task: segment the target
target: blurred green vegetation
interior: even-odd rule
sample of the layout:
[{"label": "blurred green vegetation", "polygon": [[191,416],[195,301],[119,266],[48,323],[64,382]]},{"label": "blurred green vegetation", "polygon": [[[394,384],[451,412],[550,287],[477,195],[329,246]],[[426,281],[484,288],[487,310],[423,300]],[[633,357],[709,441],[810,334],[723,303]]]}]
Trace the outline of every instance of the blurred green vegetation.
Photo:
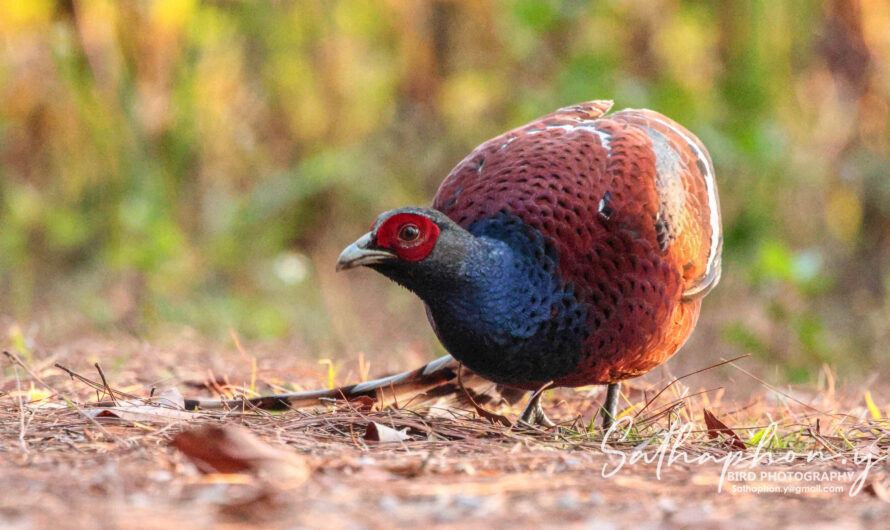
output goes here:
[{"label": "blurred green vegetation", "polygon": [[266,4],[169,0],[131,2],[103,1],[0,0],[0,315],[25,320],[53,308],[76,311],[99,323],[143,333],[164,322],[182,322],[212,335],[233,328],[250,337],[272,338],[296,335],[323,350],[342,346],[381,318],[346,312],[352,290],[371,281],[383,312],[394,324],[421,327],[412,301],[367,275],[353,281],[331,275],[332,258],[383,210],[407,204],[427,204],[447,171],[479,142],[561,106],[592,99],[614,99],[617,107],[651,107],[674,118],[702,137],[717,165],[726,236],[724,282],[705,304],[697,347],[725,357],[749,350],[793,381],[812,377],[823,362],[857,374],[885,367],[890,341],[890,5],[885,0],[611,1],[283,1]]}]

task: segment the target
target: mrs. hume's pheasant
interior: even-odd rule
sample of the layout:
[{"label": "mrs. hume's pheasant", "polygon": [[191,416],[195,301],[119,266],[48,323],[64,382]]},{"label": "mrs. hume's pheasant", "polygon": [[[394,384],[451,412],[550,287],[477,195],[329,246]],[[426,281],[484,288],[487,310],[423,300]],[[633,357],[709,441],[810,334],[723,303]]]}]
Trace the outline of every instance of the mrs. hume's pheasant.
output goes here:
[{"label": "mrs. hume's pheasant", "polygon": [[[380,214],[370,231],[344,250],[337,261],[337,270],[368,266],[413,291],[425,302],[428,318],[442,344],[455,359],[486,379],[510,387],[535,390],[549,384],[556,386],[609,385],[603,424],[608,426],[616,411],[619,382],[645,373],[670,358],[688,338],[696,323],[702,299],[720,278],[722,237],[718,198],[712,162],[703,144],[682,126],[655,111],[630,109],[606,115],[612,102],[597,101],[566,107],[481,144],[454,168],[441,185],[430,208],[406,207]],[[413,373],[396,376],[396,381],[415,381],[455,362],[445,357]],[[547,424],[537,393],[523,414],[523,420]],[[392,378],[344,389],[344,397],[393,384]],[[303,403],[297,398],[283,401],[284,405]]]},{"label": "mrs. hume's pheasant", "polygon": [[[702,298],[720,278],[721,227],[718,199],[712,163],[704,146],[695,136],[671,119],[650,110],[625,110],[606,116],[612,102],[596,101],[562,109],[481,144],[451,171],[439,188],[431,208],[405,207],[381,214],[371,230],[346,249],[338,259],[338,269],[366,265],[415,292],[426,304],[428,318],[443,345],[452,356],[480,375],[500,384],[533,390],[551,382],[554,386],[611,385],[647,372],[673,355],[689,337],[698,317]],[[612,387],[612,401],[617,397],[617,385]]]}]

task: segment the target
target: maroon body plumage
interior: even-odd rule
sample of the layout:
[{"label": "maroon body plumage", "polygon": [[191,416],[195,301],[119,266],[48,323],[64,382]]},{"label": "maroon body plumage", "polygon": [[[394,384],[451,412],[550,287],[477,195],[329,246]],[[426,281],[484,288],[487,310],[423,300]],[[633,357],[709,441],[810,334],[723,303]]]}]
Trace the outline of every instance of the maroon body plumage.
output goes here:
[{"label": "maroon body plumage", "polygon": [[722,239],[716,186],[711,159],[699,140],[679,124],[654,111],[629,109],[605,116],[612,102],[596,101],[564,108],[483,143],[454,168],[439,188],[432,205],[464,228],[504,212],[517,216],[548,238],[557,249],[559,274],[587,306],[588,330],[580,362],[574,370],[554,382],[557,387],[612,383],[642,374],[665,361],[679,349],[695,327],[702,298],[719,280]]}]

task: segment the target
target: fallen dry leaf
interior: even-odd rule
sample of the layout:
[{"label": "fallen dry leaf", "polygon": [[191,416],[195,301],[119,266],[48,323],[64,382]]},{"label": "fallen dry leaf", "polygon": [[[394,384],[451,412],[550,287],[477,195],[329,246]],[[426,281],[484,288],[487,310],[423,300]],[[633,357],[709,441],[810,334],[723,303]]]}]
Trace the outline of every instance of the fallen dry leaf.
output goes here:
[{"label": "fallen dry leaf", "polygon": [[890,492],[887,487],[879,480],[875,480],[863,487],[863,491],[877,498],[886,503],[890,503]]},{"label": "fallen dry leaf", "polygon": [[747,447],[746,446],[735,432],[718,419],[707,409],[703,409],[703,416],[708,429],[709,438],[716,439],[719,432],[729,437],[729,442],[732,447],[740,451],[746,451]]},{"label": "fallen dry leaf", "polygon": [[355,406],[359,411],[364,412],[370,412],[373,408],[376,402],[374,399],[368,396],[359,396],[354,398],[349,401],[349,404]]},{"label": "fallen dry leaf", "polygon": [[375,422],[368,423],[368,426],[364,438],[367,441],[374,441],[383,443],[398,442],[410,439],[410,437],[407,433],[407,427],[401,430],[397,430]]},{"label": "fallen dry leaf", "polygon": [[183,410],[185,409],[185,399],[176,387],[168,387],[163,390],[152,398],[153,402],[163,406],[174,407]]},{"label": "fallen dry leaf", "polygon": [[198,414],[184,410],[185,403],[182,394],[174,387],[170,387],[153,397],[150,402],[140,401],[120,401],[117,405],[88,410],[89,415],[97,419],[117,419],[134,422],[169,421],[192,421],[199,418]]},{"label": "fallen dry leaf", "polygon": [[250,473],[269,476],[277,485],[285,487],[294,487],[305,482],[311,473],[311,468],[303,458],[293,452],[274,447],[262,441],[243,427],[232,425],[223,426],[208,425],[180,433],[170,443],[188,457],[204,473]]},{"label": "fallen dry leaf", "polygon": [[117,419],[134,422],[168,421],[192,421],[201,417],[197,414],[164,406],[152,405],[147,405],[139,403],[124,402],[117,406],[111,407],[104,407],[100,409],[89,410],[88,413],[97,419]]}]

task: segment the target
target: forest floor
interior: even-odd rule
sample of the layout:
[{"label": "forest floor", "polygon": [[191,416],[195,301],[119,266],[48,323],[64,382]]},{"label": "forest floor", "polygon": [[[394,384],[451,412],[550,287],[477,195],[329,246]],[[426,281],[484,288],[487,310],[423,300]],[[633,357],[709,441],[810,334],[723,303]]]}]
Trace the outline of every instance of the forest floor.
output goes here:
[{"label": "forest floor", "polygon": [[[279,413],[185,412],[162,406],[142,405],[134,396],[177,399],[172,387],[188,397],[328,386],[328,373],[313,361],[300,360],[284,346],[215,345],[189,334],[156,345],[124,336],[91,335],[40,342],[12,329],[3,346],[10,353],[0,359],[0,484],[6,485],[0,499],[0,528],[81,528],[272,527],[347,528],[410,527],[627,527],[852,528],[880,526],[890,518],[890,476],[885,460],[890,449],[888,414],[860,389],[800,389],[774,388],[752,377],[747,399],[729,402],[721,390],[697,391],[685,380],[669,385],[625,384],[619,428],[605,434],[594,419],[604,394],[599,388],[548,390],[543,403],[550,416],[561,424],[554,430],[491,423],[463,404],[443,402],[370,411],[366,403],[329,403],[310,410]],[[514,420],[521,409],[504,405],[497,411]],[[103,408],[89,404],[98,400],[118,402]],[[84,376],[85,381],[72,376],[58,365]]]}]

